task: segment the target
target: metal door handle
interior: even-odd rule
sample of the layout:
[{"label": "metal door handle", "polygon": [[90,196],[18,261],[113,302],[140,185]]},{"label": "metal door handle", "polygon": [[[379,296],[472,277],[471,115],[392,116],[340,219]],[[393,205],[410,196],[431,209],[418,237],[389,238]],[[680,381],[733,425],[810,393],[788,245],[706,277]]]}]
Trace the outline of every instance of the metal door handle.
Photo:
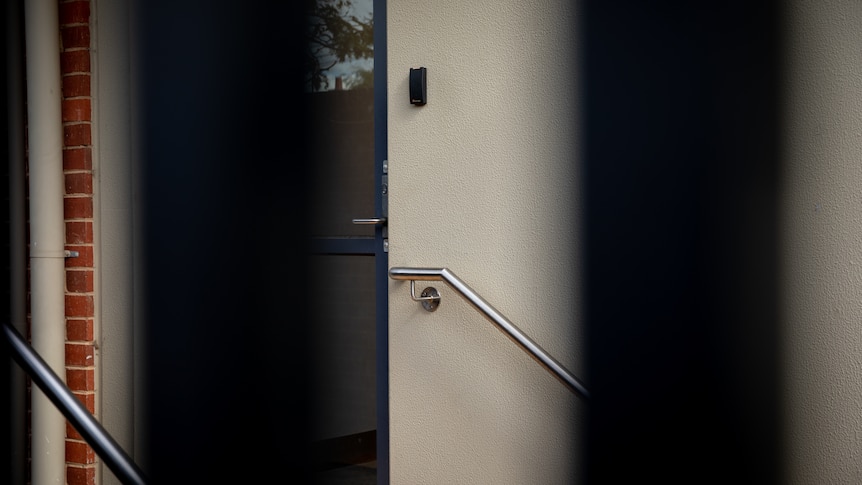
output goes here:
[{"label": "metal door handle", "polygon": [[353,218],[352,223],[358,225],[375,225],[386,224],[388,218]]}]

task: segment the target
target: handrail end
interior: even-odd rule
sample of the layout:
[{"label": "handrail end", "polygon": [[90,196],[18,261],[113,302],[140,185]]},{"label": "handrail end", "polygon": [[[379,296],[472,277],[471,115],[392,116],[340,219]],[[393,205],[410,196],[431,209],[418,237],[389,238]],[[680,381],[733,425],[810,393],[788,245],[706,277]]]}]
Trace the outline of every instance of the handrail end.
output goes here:
[{"label": "handrail end", "polygon": [[400,267],[391,267],[388,272],[391,279],[398,280],[429,281],[437,281],[442,279],[442,275],[448,270],[445,268],[422,268]]}]

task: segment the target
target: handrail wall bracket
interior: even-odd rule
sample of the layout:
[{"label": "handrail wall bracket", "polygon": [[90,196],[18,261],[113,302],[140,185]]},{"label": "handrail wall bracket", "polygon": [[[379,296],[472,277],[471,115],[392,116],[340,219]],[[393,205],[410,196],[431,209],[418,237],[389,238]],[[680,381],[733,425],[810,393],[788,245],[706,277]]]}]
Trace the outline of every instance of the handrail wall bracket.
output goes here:
[{"label": "handrail wall bracket", "polygon": [[440,303],[439,294],[435,288],[429,287],[422,292],[421,297],[415,297],[415,281],[443,281],[455,290],[489,320],[494,324],[533,358],[550,372],[567,387],[582,398],[589,399],[590,395],[583,383],[579,380],[561,364],[461,280],[446,268],[418,268],[394,267],[389,270],[390,278],[394,280],[410,280],[410,296],[415,301],[421,302],[427,311],[434,311]]},{"label": "handrail wall bracket", "polygon": [[421,302],[424,309],[429,312],[434,312],[439,306],[441,299],[440,295],[437,289],[433,287],[426,287],[422,292],[419,297],[415,297],[415,280],[410,280],[410,296],[413,301]]}]

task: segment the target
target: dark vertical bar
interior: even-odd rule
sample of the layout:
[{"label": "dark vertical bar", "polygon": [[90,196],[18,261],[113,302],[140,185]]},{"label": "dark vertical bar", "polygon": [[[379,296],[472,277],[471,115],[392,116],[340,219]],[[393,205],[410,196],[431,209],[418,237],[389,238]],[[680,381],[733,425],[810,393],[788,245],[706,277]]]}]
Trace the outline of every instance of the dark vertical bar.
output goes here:
[{"label": "dark vertical bar", "polygon": [[313,421],[307,400],[308,374],[305,261],[307,162],[302,70],[304,25],[303,2],[265,1],[146,0],[136,6],[139,46],[141,129],[143,230],[147,328],[148,472],[154,483],[270,483],[275,480],[309,484],[308,424]]},{"label": "dark vertical bar", "polygon": [[[3,213],[8,219],[4,217],[0,239],[4,242],[4,280],[1,315],[4,320],[10,322],[17,331],[26,334],[26,270],[25,185],[24,108],[25,90],[23,44],[23,3],[19,0],[8,0],[3,10],[5,30],[3,51],[6,74],[3,88],[4,118],[5,126],[2,151],[7,157],[5,177],[0,184],[3,188]],[[1,477],[6,477],[9,483],[25,483],[28,469],[28,441],[27,384],[25,374],[3,350],[3,388],[8,390],[8,401],[4,400],[4,406],[8,404],[8,413],[3,413],[7,418],[0,429],[0,436],[8,437],[7,442],[10,448],[9,462],[5,462]]]},{"label": "dark vertical bar", "polygon": [[[19,444],[15,432],[15,416],[10,413],[16,412],[17,398],[22,395],[16,384],[17,379],[15,373],[19,372],[15,367],[5,346],[0,351],[0,386],[4,391],[0,409],[3,417],[0,427],[0,435],[4,441],[4,451],[8,446],[12,454],[4,454],[0,460],[0,480],[11,483],[16,466],[15,455]],[[0,265],[3,269],[4,284],[0,293],[0,319],[7,322],[10,318],[10,309],[11,295],[9,291],[9,282],[11,278],[10,261],[9,213],[8,196],[8,180],[10,158],[9,149],[10,135],[8,122],[10,110],[7,93],[10,73],[7,67],[2,84],[2,99],[0,105],[3,109],[3,130],[0,139],[0,148],[7,162],[0,178],[0,185],[4,187],[2,200],[2,229],[0,235],[3,256],[0,260]],[[6,28],[2,48],[2,66],[8,67],[10,39],[6,36],[10,33],[10,25],[7,21],[14,2],[7,2],[2,14],[2,24]]]},{"label": "dark vertical bar", "polygon": [[780,429],[777,290],[777,182],[780,169],[778,100],[779,12],[774,2],[656,2],[586,0],[582,6],[583,85],[584,261],[589,382],[593,393],[585,458],[587,483],[701,482],[726,483],[742,480],[760,484],[779,483]]},{"label": "dark vertical bar", "polygon": [[[389,485],[389,426],[388,349],[388,253],[383,250],[382,237],[384,228],[380,226],[375,229],[376,241],[376,252],[375,266],[377,286],[376,293],[376,317],[377,321],[376,340],[377,430],[377,485]],[[377,193],[382,195],[384,188],[380,181],[388,155],[387,136],[387,113],[386,0],[374,0],[373,6],[374,26],[374,125],[375,171],[377,182]],[[383,211],[383,196],[375,199],[375,210],[377,214],[388,217]]]}]

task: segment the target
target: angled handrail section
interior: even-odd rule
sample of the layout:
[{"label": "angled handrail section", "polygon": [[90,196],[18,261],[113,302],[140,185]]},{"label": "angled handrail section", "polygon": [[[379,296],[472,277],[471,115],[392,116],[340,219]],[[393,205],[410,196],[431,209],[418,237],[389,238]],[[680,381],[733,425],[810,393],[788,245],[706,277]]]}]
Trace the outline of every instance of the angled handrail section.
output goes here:
[{"label": "angled handrail section", "polygon": [[589,399],[590,395],[583,383],[523,332],[447,268],[420,268],[392,267],[389,272],[390,278],[395,280],[424,281],[443,281],[455,290],[466,300],[532,357],[550,372],[572,391],[584,399]]},{"label": "angled handrail section", "polygon": [[50,367],[26,341],[15,328],[3,322],[3,333],[15,360],[88,443],[122,483],[130,485],[146,485],[144,474],[116,442],[96,420]]}]

